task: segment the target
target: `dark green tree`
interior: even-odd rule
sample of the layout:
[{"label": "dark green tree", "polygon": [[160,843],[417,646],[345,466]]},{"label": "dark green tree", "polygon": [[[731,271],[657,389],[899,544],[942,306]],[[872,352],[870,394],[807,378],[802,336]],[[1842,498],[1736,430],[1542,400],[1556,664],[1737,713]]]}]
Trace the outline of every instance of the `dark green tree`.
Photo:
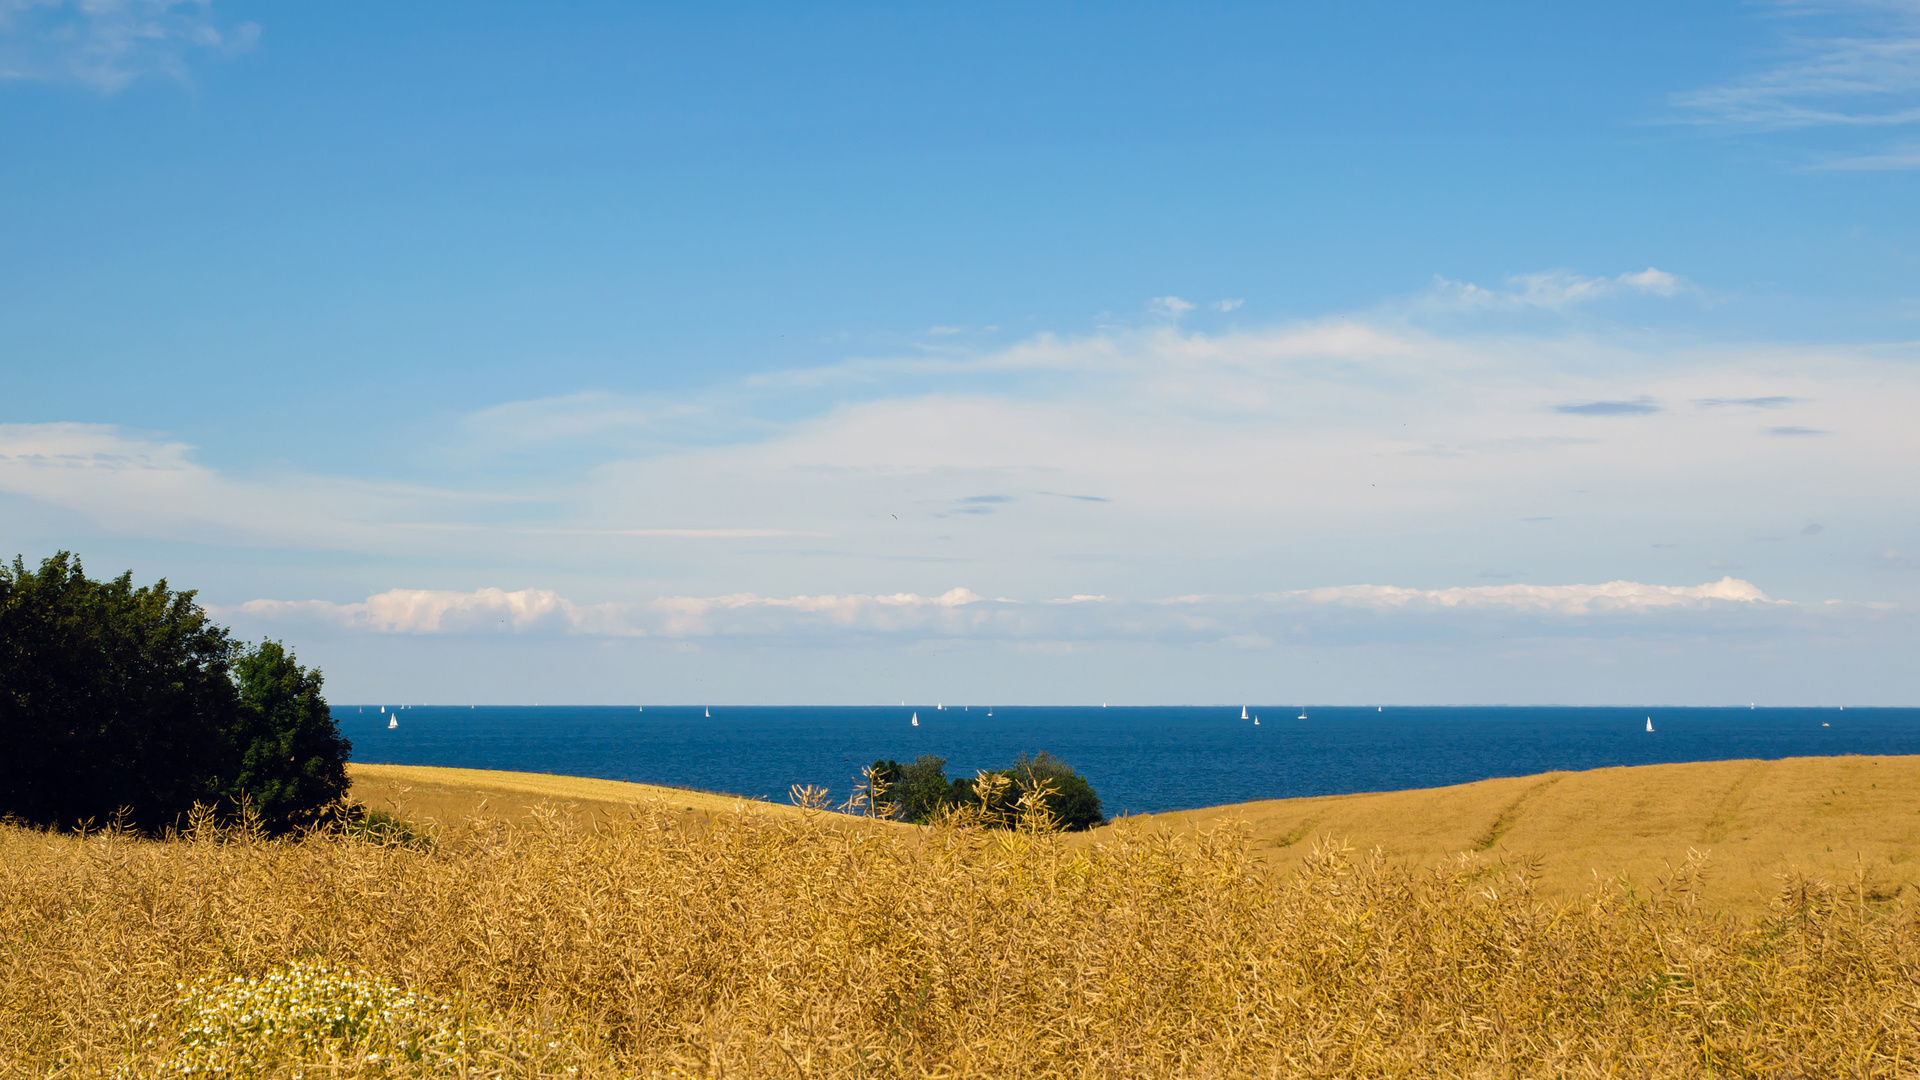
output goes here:
[{"label": "dark green tree", "polygon": [[[1011,821],[1017,816],[1020,797],[1027,791],[1045,785],[1051,792],[1044,801],[1050,813],[1068,830],[1088,829],[1104,822],[1101,800],[1088,781],[1065,763],[1043,751],[1031,757],[1022,754],[1012,768],[994,771],[1010,781],[995,794],[986,809],[1001,821]],[[981,801],[973,777],[948,779],[944,771],[945,759],[932,755],[922,755],[906,766],[889,758],[876,761],[871,769],[874,779],[885,786],[884,800],[893,804],[895,817],[913,823],[928,823],[946,808]]]},{"label": "dark green tree", "polygon": [[214,783],[232,758],[226,734],[233,718],[234,690],[229,671],[232,645],[226,630],[209,620],[190,591],[173,592],[165,581],[134,589],[130,572],[106,583],[88,580],[79,559],[63,551],[29,571],[20,558],[0,570],[0,747],[0,812],[38,823],[69,826],[88,820],[102,824],[124,808],[135,827],[159,828],[215,795]]},{"label": "dark green tree", "polygon": [[907,822],[922,823],[930,821],[950,801],[950,785],[944,773],[945,759],[924,753],[907,766],[889,759],[874,762],[873,776],[885,784],[884,800],[894,805],[894,816]]},{"label": "dark green tree", "polygon": [[352,746],[339,732],[321,692],[323,678],[320,670],[303,668],[280,642],[264,641],[234,661],[238,700],[231,740],[238,756],[231,774],[221,778],[221,795],[229,807],[247,798],[270,831],[279,832],[311,824],[346,795],[349,783],[344,766]]},{"label": "dark green tree", "polygon": [[305,671],[276,643],[243,652],[195,601],[194,591],[172,591],[165,581],[134,589],[130,572],[108,582],[90,581],[77,557],[62,551],[31,571],[20,558],[0,567],[0,814],[55,827],[107,822],[124,809],[128,825],[151,831],[177,823],[197,803],[231,815],[243,797],[254,804],[269,832],[282,832],[305,823],[344,792],[347,743],[337,735],[320,693],[320,674]]},{"label": "dark green tree", "polygon": [[[1009,780],[988,803],[987,810],[1009,822],[1018,814],[1018,805],[1023,793],[1044,786],[1051,791],[1045,798],[1046,807],[1064,829],[1075,831],[1096,827],[1105,821],[1100,799],[1088,781],[1064,762],[1043,750],[1032,757],[1022,754],[1012,768],[994,771]],[[962,778],[953,781],[950,798],[956,802],[980,801],[973,778]]]}]

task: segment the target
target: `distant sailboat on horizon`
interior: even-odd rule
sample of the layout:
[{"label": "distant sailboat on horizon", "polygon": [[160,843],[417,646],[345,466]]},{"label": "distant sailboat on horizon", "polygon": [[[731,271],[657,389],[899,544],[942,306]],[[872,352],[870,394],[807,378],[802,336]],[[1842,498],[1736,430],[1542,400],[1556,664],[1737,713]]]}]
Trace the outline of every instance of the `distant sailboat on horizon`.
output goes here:
[{"label": "distant sailboat on horizon", "polygon": [[1304,707],[1302,707],[1302,711],[1296,719],[1303,720],[1309,719],[1307,713]]},{"label": "distant sailboat on horizon", "polygon": [[1243,705],[1241,717],[1242,720],[1248,719],[1248,711],[1247,707]]},{"label": "distant sailboat on horizon", "polygon": [[1646,724],[1645,731],[1651,733],[1655,730],[1649,715],[1646,720]]},{"label": "distant sailboat on horizon", "polygon": [[398,725],[396,716],[389,716],[389,723],[387,726],[389,730],[395,729]]},{"label": "distant sailboat on horizon", "polygon": [[710,708],[706,708],[704,711],[705,718],[711,718]]},{"label": "distant sailboat on horizon", "polygon": [[1253,718],[1252,722],[1254,726],[1259,726],[1260,722],[1257,713]]},{"label": "distant sailboat on horizon", "polygon": [[910,721],[912,726],[919,726],[917,718],[917,711],[913,713]]}]

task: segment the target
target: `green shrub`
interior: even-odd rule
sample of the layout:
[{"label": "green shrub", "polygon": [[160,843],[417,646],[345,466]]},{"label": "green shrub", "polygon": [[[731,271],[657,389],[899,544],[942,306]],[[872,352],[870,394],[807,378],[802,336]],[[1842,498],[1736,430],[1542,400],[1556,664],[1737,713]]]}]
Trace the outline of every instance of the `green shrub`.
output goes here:
[{"label": "green shrub", "polygon": [[204,804],[231,818],[249,802],[263,829],[279,835],[313,823],[345,793],[349,744],[337,731],[321,691],[321,672],[301,667],[285,647],[272,641],[245,649],[208,617],[191,590],[172,591],[165,580],[135,589],[130,572],[108,582],[88,579],[79,558],[61,551],[30,571],[20,558],[0,567],[0,738],[0,814],[55,828],[112,821],[153,833],[181,823],[194,806]]},{"label": "green shrub", "polygon": [[953,808],[979,803],[991,821],[1012,822],[1019,816],[1019,801],[1027,792],[1040,791],[1042,805],[1061,828],[1080,831],[1105,822],[1100,799],[1087,780],[1062,761],[1043,751],[1031,757],[1020,755],[1013,767],[980,775],[1004,778],[1005,782],[982,787],[979,778],[946,778],[943,758],[923,754],[907,766],[890,759],[877,760],[870,770],[870,782],[882,792],[878,802],[891,807],[891,816],[913,823],[927,824]]}]

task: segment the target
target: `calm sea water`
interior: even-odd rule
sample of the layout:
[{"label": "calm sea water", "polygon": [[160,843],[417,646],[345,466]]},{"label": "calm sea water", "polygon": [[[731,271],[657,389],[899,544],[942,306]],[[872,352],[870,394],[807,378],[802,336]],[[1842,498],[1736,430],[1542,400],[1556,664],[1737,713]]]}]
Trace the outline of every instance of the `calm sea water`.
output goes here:
[{"label": "calm sea water", "polygon": [[884,756],[905,762],[925,752],[945,757],[949,777],[1011,764],[1019,753],[1045,750],[1075,766],[1099,792],[1107,812],[1151,812],[1271,798],[1429,787],[1547,771],[1685,761],[1851,754],[1920,754],[1920,709],[1693,709],[1496,707],[1310,708],[1259,706],[1259,727],[1230,707],[1003,707],[936,710],[930,707],[714,707],[709,719],[700,707],[413,707],[400,712],[398,729],[371,705],[333,708],[357,761],[545,772],[692,787],[784,801],[792,783],[820,784],[844,798],[864,765]]}]

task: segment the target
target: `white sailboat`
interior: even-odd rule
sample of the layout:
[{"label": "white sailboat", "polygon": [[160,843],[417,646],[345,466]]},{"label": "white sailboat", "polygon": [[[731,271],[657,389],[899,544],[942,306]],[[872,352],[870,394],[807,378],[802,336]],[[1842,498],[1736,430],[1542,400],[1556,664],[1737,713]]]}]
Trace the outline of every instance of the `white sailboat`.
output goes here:
[{"label": "white sailboat", "polygon": [[1248,719],[1248,711],[1247,707],[1243,705],[1241,719]]},{"label": "white sailboat", "polygon": [[1651,733],[1655,730],[1649,715],[1646,720],[1646,724],[1645,731]]},{"label": "white sailboat", "polygon": [[1296,719],[1303,720],[1308,719],[1307,713],[1304,707],[1302,707],[1302,711]]},{"label": "white sailboat", "polygon": [[1259,726],[1260,722],[1257,713],[1253,718],[1253,726]]},{"label": "white sailboat", "polygon": [[917,718],[917,711],[913,713],[910,722],[912,726],[919,726]]},{"label": "white sailboat", "polygon": [[710,708],[706,708],[704,711],[704,716],[707,718],[711,718]]},{"label": "white sailboat", "polygon": [[388,725],[387,726],[389,730],[397,728],[397,716],[390,716]]}]

